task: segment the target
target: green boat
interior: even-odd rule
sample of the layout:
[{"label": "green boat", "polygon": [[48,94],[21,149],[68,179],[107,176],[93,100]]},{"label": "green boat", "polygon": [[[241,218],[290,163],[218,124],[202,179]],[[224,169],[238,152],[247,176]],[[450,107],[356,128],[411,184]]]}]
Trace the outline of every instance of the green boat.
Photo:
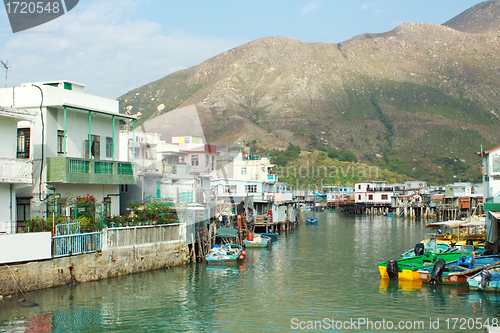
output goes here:
[{"label": "green boat", "polygon": [[382,278],[397,278],[401,280],[420,280],[420,274],[416,271],[429,266],[433,266],[438,259],[442,259],[448,262],[458,260],[462,254],[459,252],[453,252],[449,253],[426,253],[423,255],[396,260],[391,260],[384,262],[378,264],[379,271]]}]

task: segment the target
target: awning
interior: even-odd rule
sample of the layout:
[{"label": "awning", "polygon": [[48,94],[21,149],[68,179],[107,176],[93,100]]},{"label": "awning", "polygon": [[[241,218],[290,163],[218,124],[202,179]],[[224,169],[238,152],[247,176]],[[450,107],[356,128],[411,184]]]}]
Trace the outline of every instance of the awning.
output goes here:
[{"label": "awning", "polygon": [[216,230],[216,236],[222,238],[232,238],[236,237],[238,233],[238,229],[232,228],[220,228]]},{"label": "awning", "polygon": [[461,227],[470,227],[472,226],[483,227],[487,224],[486,223],[485,219],[479,219],[475,220],[472,220],[461,225]]},{"label": "awning", "polygon": [[458,220],[448,220],[450,221],[438,222],[434,222],[426,225],[426,227],[437,228],[447,228],[445,227],[452,228],[456,228],[461,226],[466,223],[466,221]]},{"label": "awning", "polygon": [[442,200],[446,197],[445,196],[444,194],[436,194],[432,196],[431,196],[430,200]]}]

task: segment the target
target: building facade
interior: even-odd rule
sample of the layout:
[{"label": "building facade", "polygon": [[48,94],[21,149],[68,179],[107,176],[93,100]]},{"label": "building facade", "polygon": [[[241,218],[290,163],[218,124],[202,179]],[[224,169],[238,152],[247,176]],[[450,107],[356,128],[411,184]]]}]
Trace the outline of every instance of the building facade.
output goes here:
[{"label": "building facade", "polygon": [[[118,101],[84,93],[85,85],[69,81],[51,81],[49,82],[27,83],[17,87],[0,89],[0,106],[7,106],[13,109],[22,109],[36,114],[33,122],[21,121],[17,123],[17,157],[33,160],[33,184],[17,191],[17,220],[20,225],[31,217],[38,216],[45,217],[47,213],[46,199],[50,195],[57,196],[62,201],[68,201],[71,197],[92,196],[98,204],[103,202],[109,215],[119,214],[119,185],[124,184],[135,184],[135,166],[127,160],[119,160],[118,156],[119,146],[118,141],[119,121],[125,119],[135,121],[135,117],[119,114]],[[59,212],[64,215],[71,214],[71,211]]]}]

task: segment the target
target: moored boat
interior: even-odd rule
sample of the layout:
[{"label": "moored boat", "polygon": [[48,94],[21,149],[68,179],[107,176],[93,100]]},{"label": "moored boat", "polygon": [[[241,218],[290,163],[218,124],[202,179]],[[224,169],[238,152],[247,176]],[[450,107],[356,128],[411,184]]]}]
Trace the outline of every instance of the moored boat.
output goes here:
[{"label": "moored boat", "polygon": [[255,235],[252,240],[246,239],[248,240],[244,240],[244,244],[245,248],[260,248],[269,247],[271,243],[271,238],[264,236],[260,234],[255,234]]},{"label": "moored boat", "polygon": [[276,239],[278,237],[278,233],[260,233],[260,235],[266,236],[272,239]]},{"label": "moored boat", "polygon": [[437,261],[434,266],[421,269],[418,272],[422,281],[431,285],[437,284],[456,285],[466,284],[468,278],[485,269],[487,269],[500,263],[500,255],[489,255],[480,257],[468,256],[462,256],[457,260],[446,263]]},{"label": "moored boat", "polygon": [[467,280],[468,285],[470,290],[487,291],[500,292],[500,264],[496,264],[486,269],[482,269],[481,271],[470,277]]},{"label": "moored boat", "polygon": [[391,260],[384,262],[378,264],[379,271],[382,278],[387,278],[391,279],[396,278],[404,280],[420,280],[420,275],[417,270],[427,267],[432,267],[438,259],[442,259],[446,262],[456,260],[460,257],[460,253],[425,253],[425,254],[418,256],[396,260]]},{"label": "moored boat", "polygon": [[224,245],[216,244],[208,253],[205,257],[208,263],[212,264],[223,263],[235,262],[244,258],[242,246],[235,244],[228,244]]},{"label": "moored boat", "polygon": [[306,218],[306,223],[309,224],[317,224],[319,222],[318,218],[313,217],[310,217]]}]

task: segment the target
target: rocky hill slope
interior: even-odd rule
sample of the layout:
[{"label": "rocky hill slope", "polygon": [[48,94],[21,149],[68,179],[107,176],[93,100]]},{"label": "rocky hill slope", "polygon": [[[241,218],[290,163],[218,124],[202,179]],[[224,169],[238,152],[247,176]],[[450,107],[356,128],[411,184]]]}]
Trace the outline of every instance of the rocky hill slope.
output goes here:
[{"label": "rocky hill slope", "polygon": [[479,159],[475,154],[481,147],[490,148],[500,143],[498,131],[500,109],[500,1],[486,1],[473,7],[442,25],[436,25],[408,22],[384,34],[362,34],[339,44],[309,43],[278,36],[259,39],[228,51],[191,68],[177,72],[128,93],[120,98],[121,111],[140,115],[140,121],[146,123],[154,117],[179,107],[195,104],[208,141],[253,142],[258,146],[269,149],[284,148],[290,142],[304,148],[319,149],[323,146],[353,150],[361,160],[416,178],[438,182],[479,179]]}]

